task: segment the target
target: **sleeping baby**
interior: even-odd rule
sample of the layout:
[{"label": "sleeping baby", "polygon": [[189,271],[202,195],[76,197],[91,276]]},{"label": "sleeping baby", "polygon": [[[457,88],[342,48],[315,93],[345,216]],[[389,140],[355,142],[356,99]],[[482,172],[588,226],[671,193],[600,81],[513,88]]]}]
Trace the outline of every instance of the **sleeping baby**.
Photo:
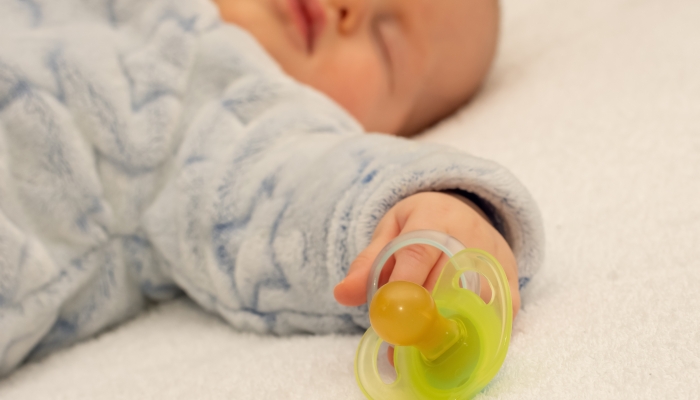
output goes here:
[{"label": "sleeping baby", "polygon": [[[423,229],[443,230],[468,246],[487,250],[500,261],[511,284],[514,312],[520,308],[519,291],[541,262],[543,239],[538,211],[527,191],[508,171],[492,162],[436,145],[405,139],[451,114],[475,94],[491,66],[498,32],[498,6],[495,0],[176,0],[133,1],[38,0],[30,2],[4,2],[0,6],[0,374],[7,374],[23,361],[91,336],[134,316],[149,303],[185,294],[238,329],[275,334],[357,332],[368,326],[365,290],[371,264],[383,246],[402,233]],[[432,288],[445,261],[438,250],[412,246],[397,253],[387,267],[386,280],[409,280]]]}]

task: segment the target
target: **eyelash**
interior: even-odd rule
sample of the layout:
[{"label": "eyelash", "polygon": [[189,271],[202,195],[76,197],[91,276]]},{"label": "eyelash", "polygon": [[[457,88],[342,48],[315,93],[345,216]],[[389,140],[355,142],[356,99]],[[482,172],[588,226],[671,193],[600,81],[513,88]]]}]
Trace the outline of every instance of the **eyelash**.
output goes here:
[{"label": "eyelash", "polygon": [[388,17],[380,17],[376,19],[373,25],[374,34],[378,43],[379,50],[383,58],[390,64],[391,66],[392,62],[389,49],[380,29],[380,24],[386,22]]}]

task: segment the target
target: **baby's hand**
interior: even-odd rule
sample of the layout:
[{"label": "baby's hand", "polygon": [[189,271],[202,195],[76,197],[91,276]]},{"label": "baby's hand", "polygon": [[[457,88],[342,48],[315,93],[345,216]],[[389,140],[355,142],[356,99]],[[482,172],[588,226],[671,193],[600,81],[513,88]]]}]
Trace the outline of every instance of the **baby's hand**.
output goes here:
[{"label": "baby's hand", "polygon": [[[379,222],[369,246],[361,252],[351,265],[347,277],[335,287],[334,296],[339,303],[348,306],[356,306],[366,303],[366,285],[371,266],[380,251],[392,240],[401,234],[417,230],[428,229],[441,231],[453,236],[470,248],[477,248],[488,252],[498,260],[504,269],[510,285],[514,317],[520,307],[520,299],[517,269],[515,258],[507,242],[489,222],[479,209],[466,199],[441,192],[427,192],[413,195],[396,204]],[[439,250],[430,246],[416,245],[401,249],[387,262],[380,279],[380,284],[387,281],[405,280],[420,284],[431,290],[435,284],[443,267],[447,261],[447,256]],[[481,297],[487,300],[491,296],[489,284],[481,283]]]}]

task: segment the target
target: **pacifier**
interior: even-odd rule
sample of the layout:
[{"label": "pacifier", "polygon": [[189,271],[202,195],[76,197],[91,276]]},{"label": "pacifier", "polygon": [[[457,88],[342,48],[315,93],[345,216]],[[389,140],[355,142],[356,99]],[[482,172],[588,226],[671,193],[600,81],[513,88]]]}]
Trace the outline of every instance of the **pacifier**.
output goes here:
[{"label": "pacifier", "polygon": [[[424,230],[401,235],[388,244],[380,253],[374,263],[369,277],[367,293],[371,326],[363,336],[357,350],[355,368],[357,383],[367,398],[375,400],[410,399],[468,399],[480,392],[498,372],[505,358],[511,335],[512,313],[511,295],[504,271],[491,255],[478,249],[466,249],[456,238],[440,232]],[[380,275],[385,263],[395,252],[404,247],[419,244],[428,245],[438,248],[450,257],[431,294],[422,286],[409,282],[395,281],[378,288]],[[384,383],[376,364],[383,341],[394,346],[394,365],[397,379],[390,383]],[[486,303],[479,296],[480,274],[491,287],[492,298]]]}]

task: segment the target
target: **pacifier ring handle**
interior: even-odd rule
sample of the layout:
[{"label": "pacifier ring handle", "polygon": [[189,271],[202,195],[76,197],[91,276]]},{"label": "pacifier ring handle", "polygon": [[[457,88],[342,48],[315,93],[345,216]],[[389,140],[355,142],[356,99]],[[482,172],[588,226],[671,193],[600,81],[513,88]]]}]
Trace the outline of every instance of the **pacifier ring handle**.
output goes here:
[{"label": "pacifier ring handle", "polygon": [[[367,284],[367,304],[370,304],[379,287],[379,279],[384,266],[390,257],[396,252],[402,248],[415,244],[424,245],[428,245],[437,248],[447,255],[450,259],[456,254],[466,248],[459,240],[448,234],[442,232],[431,230],[418,230],[400,235],[390,242],[381,250],[372,266]],[[467,280],[463,274],[460,278],[462,287],[473,291],[478,294],[480,291],[480,284],[479,279],[473,279]]]}]

